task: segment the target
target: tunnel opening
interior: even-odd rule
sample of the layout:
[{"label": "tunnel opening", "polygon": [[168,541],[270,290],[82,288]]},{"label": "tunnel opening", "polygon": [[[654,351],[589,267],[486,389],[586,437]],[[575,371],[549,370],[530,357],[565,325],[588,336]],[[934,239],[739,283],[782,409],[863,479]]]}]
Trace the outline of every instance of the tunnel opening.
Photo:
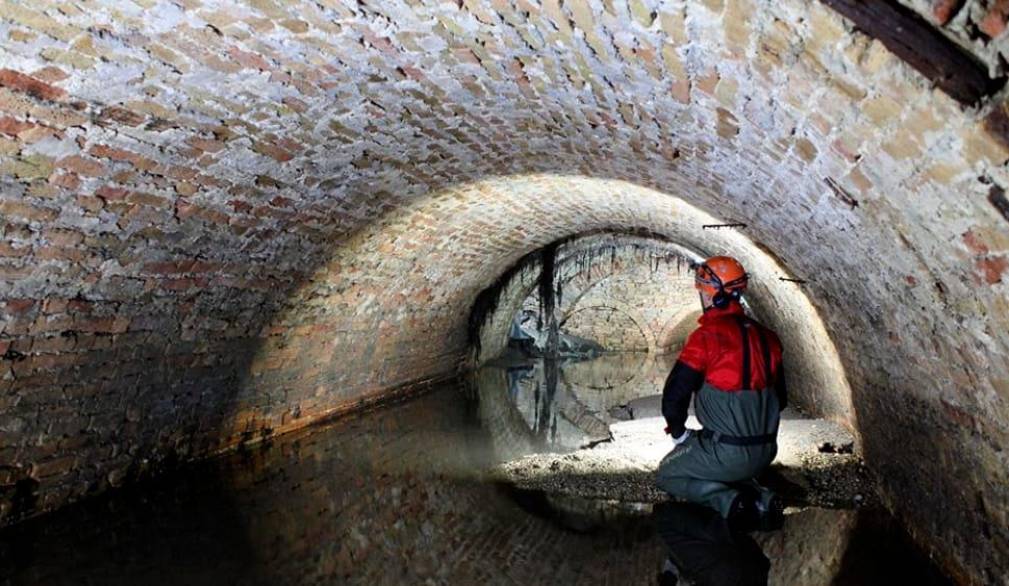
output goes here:
[{"label": "tunnel opening", "polygon": [[[493,394],[505,396],[518,416],[503,419],[524,422],[530,441],[503,448],[509,460],[536,452],[568,453],[589,450],[582,458],[591,467],[602,443],[620,444],[615,449],[640,463],[654,457],[655,437],[614,433],[612,425],[649,419],[655,429],[663,428],[658,407],[664,381],[676,356],[669,351],[680,346],[697,324],[701,306],[693,283],[694,268],[704,256],[663,236],[640,230],[581,234],[559,240],[524,256],[477,296],[467,319],[474,395],[496,406],[502,400]],[[788,452],[778,459],[794,463],[801,457],[796,452],[812,453],[822,444],[852,445],[855,441],[840,427],[833,428],[833,442],[804,434],[810,422],[798,423],[802,430],[781,443]],[[848,499],[870,490],[864,474],[855,474]],[[757,297],[746,296],[741,300],[747,311],[761,319],[754,307],[768,306]],[[803,411],[821,412],[800,393],[795,418],[801,418]],[[521,430],[506,434],[509,438],[524,434]],[[721,223],[702,223],[702,230]],[[851,471],[848,461],[839,470]],[[761,255],[767,252],[751,244]]]},{"label": "tunnel opening", "polygon": [[[318,2],[298,0],[66,3],[4,3],[0,23],[0,524],[11,524],[229,450],[253,451],[309,426],[441,384],[473,366],[467,321],[478,293],[523,257],[571,234],[646,229],[699,252],[730,251],[768,279],[755,284],[752,309],[785,336],[797,401],[855,433],[855,447],[881,479],[879,497],[962,583],[995,583],[1008,565],[1009,325],[1009,240],[1005,237],[1009,150],[1005,88],[1007,12],[1002,2],[897,0],[878,3],[728,0]],[[566,321],[558,311],[577,293],[562,290],[548,319],[584,338],[625,331],[629,346],[662,349],[677,325],[653,326],[632,307],[600,303],[603,282]],[[548,373],[559,389],[570,381],[586,397],[642,379],[583,361]],[[368,532],[344,525],[344,539],[357,545],[333,555],[360,560]],[[417,486],[403,482],[397,494],[420,508]],[[410,431],[378,417],[398,435]]]},{"label": "tunnel opening", "polygon": [[[469,314],[468,339],[473,351],[472,362],[477,365],[496,358],[506,347],[520,347],[524,341],[526,348],[541,355],[556,355],[561,349],[555,345],[563,338],[568,352],[581,341],[585,351],[596,352],[634,351],[658,352],[656,322],[672,319],[670,314],[686,302],[681,281],[679,290],[657,291],[647,303],[628,302],[613,293],[632,289],[640,292],[646,279],[653,289],[674,286],[670,271],[681,277],[698,256],[647,229],[638,229],[619,232],[584,233],[565,238],[526,255],[478,294]],[[630,347],[612,331],[589,332],[596,321],[581,312],[616,313],[637,329],[638,345]],[[623,272],[629,262],[638,270],[639,283],[608,282],[600,273],[614,275]]]}]

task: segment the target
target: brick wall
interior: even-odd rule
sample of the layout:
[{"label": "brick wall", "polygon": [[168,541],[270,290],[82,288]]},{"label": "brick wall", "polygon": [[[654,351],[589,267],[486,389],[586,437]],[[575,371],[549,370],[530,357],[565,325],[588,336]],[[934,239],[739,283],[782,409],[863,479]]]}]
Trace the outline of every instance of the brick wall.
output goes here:
[{"label": "brick wall", "polygon": [[[291,429],[398,384],[438,376],[465,354],[465,320],[475,295],[522,256],[549,242],[591,229],[649,228],[699,252],[738,253],[764,281],[753,285],[757,308],[782,333],[800,378],[823,390],[809,401],[857,426],[868,458],[884,478],[887,497],[924,542],[937,544],[947,566],[980,583],[1005,560],[1009,510],[1007,316],[1009,173],[1001,103],[963,109],[884,49],[816,2],[719,0],[659,4],[653,0],[421,3],[414,6],[328,2],[99,2],[85,8],[62,2],[2,3],[0,58],[0,320],[0,517],[48,509],[116,484],[166,459],[195,457],[244,439]],[[703,230],[702,223],[746,222],[742,232]]]},{"label": "brick wall", "polygon": [[698,303],[693,287],[693,277],[689,267],[690,257],[674,247],[650,245],[647,241],[631,240],[623,243],[599,244],[589,263],[578,266],[572,280],[564,284],[560,320],[562,330],[599,342],[607,349],[613,351],[635,351],[666,352],[671,341],[661,338],[670,321],[676,321]]},{"label": "brick wall", "polygon": [[[556,313],[560,331],[598,342],[608,351],[668,352],[670,345],[680,340],[666,339],[672,322],[678,323],[691,310],[699,306],[689,265],[696,255],[672,243],[630,235],[592,235],[564,242],[557,252],[554,271],[554,287],[558,295]],[[514,297],[503,296],[505,302],[497,304],[494,315],[485,316],[485,320],[493,325],[491,335],[500,337],[507,336],[508,317],[520,309],[533,318],[536,325],[542,325],[538,274],[542,267],[538,264],[533,268],[536,275],[517,275],[521,291],[529,293],[517,308]],[[493,357],[489,350],[503,348],[501,340],[488,340],[490,346],[481,355],[485,358]]]}]

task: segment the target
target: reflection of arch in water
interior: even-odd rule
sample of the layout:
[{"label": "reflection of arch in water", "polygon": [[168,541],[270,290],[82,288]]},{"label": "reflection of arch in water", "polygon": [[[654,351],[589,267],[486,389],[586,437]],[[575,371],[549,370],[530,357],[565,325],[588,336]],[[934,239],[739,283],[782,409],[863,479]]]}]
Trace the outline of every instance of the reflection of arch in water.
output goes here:
[{"label": "reflection of arch in water", "polygon": [[[660,394],[664,380],[671,366],[668,359],[662,355],[639,353],[617,353],[604,355],[592,361],[568,364],[562,373],[564,384],[571,386],[571,392],[584,404],[588,404],[598,411],[603,412],[634,399]],[[598,372],[600,367],[607,368],[607,362],[624,361],[613,370],[619,371],[624,370],[630,375],[619,377],[623,380],[612,386],[602,387],[579,384],[579,379],[597,380],[602,377]],[[578,376],[582,372],[588,373],[583,376]]]},{"label": "reflection of arch in water", "polygon": [[[491,366],[486,366],[475,371],[471,380],[478,399],[478,411],[483,426],[489,433],[495,456],[501,460],[508,460],[553,448],[572,449],[593,441],[603,439],[609,435],[609,424],[601,419],[564,384],[559,384],[549,404],[537,406],[552,410],[552,416],[558,416],[580,432],[583,437],[577,442],[550,441],[545,445],[543,439],[529,423],[511,393],[510,385],[516,383],[509,376],[514,369]],[[543,372],[538,363],[536,367],[527,370],[535,384],[544,384]]]},{"label": "reflection of arch in water", "polygon": [[[617,384],[621,386],[627,385],[642,375],[650,355],[644,352],[621,352],[603,354],[589,361],[567,363],[561,372],[563,378],[572,386],[585,387],[595,390],[611,390],[615,386],[598,383],[608,377],[598,375],[600,365],[604,366],[615,363],[621,363],[618,369],[609,369],[611,373],[622,371],[622,376],[619,375]],[[584,371],[591,372],[587,377],[572,377],[570,373],[577,373]],[[585,382],[580,381],[579,378],[585,378]]]},{"label": "reflection of arch in water", "polygon": [[526,423],[522,415],[510,399],[508,375],[505,368],[485,367],[474,371],[471,381],[475,393],[478,399],[478,411],[481,424],[487,429],[494,455],[501,460],[509,460],[535,451],[536,440],[532,431]]}]

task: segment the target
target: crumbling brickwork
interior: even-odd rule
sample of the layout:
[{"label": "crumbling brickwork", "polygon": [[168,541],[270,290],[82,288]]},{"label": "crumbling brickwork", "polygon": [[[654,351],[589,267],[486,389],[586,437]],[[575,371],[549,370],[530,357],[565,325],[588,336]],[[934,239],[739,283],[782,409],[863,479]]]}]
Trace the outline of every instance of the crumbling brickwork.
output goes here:
[{"label": "crumbling brickwork", "polygon": [[[992,582],[1008,561],[1009,328],[1005,110],[992,100],[965,110],[883,49],[816,2],[592,0],[586,2],[469,0],[447,3],[150,0],[91,2],[0,2],[0,320],[0,517],[10,519],[51,508],[118,483],[165,460],[186,459],[313,421],[404,383],[439,377],[465,356],[465,321],[476,294],[522,256],[562,237],[588,230],[648,228],[701,252],[735,252],[767,276],[753,291],[764,315],[773,315],[801,372],[826,390],[813,401],[858,427],[867,459],[881,474],[890,503],[955,572],[975,582]],[[704,219],[747,223],[740,232],[703,230]],[[830,360],[835,345],[848,379]]]},{"label": "crumbling brickwork", "polygon": [[1004,58],[1009,57],[1009,41],[1004,33],[1009,15],[1009,3],[1002,0],[899,0],[904,4],[913,9],[925,19],[937,26],[940,31],[988,66],[993,77],[1006,74]]}]

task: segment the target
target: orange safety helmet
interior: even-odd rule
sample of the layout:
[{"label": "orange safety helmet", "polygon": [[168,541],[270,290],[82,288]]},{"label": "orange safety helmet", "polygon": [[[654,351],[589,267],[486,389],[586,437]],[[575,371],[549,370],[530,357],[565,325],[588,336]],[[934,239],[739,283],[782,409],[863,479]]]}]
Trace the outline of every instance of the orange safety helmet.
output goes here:
[{"label": "orange safety helmet", "polygon": [[749,277],[741,263],[732,257],[724,256],[714,256],[697,266],[695,278],[695,288],[711,297],[713,306],[720,308],[727,306],[732,299],[738,299],[747,286]]}]

